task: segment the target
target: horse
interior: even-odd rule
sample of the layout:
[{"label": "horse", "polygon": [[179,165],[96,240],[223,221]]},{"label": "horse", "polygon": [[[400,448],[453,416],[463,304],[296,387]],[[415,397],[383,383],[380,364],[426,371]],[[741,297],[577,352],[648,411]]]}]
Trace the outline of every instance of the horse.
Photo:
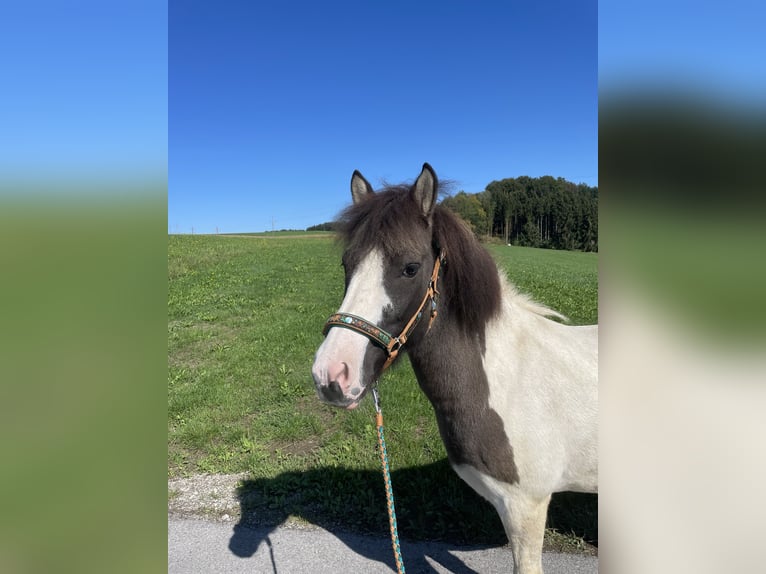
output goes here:
[{"label": "horse", "polygon": [[374,387],[383,370],[407,352],[419,385],[431,403],[451,467],[471,487],[491,503],[498,512],[511,546],[515,574],[542,574],[542,548],[548,504],[554,491],[598,492],[598,398],[598,325],[570,326],[562,315],[536,302],[515,288],[462,220],[437,202],[439,183],[433,168],[426,163],[412,185],[389,185],[376,192],[358,170],[351,178],[352,204],[341,213],[336,225],[344,247],[345,293],[339,309],[325,324],[325,338],[316,353],[312,373],[319,399],[331,405],[353,410]]}]

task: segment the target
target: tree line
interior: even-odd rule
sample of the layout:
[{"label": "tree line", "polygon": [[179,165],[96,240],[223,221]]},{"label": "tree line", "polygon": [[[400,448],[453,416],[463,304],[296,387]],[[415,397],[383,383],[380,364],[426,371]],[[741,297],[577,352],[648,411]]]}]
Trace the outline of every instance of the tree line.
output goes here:
[{"label": "tree line", "polygon": [[462,191],[443,200],[442,204],[461,216],[469,225],[478,237],[501,237],[506,244],[569,250],[598,251],[598,188],[570,182],[564,179],[547,176],[536,178],[522,176],[515,178],[507,178],[489,183],[484,191],[472,195]]},{"label": "tree line", "polygon": [[[443,199],[441,203],[464,219],[479,238],[501,238],[507,244],[567,250],[598,251],[598,188],[570,182],[564,179],[547,176],[536,178],[521,176],[490,182],[482,192],[470,194],[463,191]],[[334,222],[327,222],[307,228],[308,231],[331,231],[335,229]]]}]

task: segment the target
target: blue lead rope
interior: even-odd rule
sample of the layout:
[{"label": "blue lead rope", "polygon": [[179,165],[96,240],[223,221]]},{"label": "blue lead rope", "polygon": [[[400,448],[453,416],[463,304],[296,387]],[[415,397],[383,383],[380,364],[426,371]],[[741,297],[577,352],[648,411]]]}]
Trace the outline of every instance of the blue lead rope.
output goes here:
[{"label": "blue lead rope", "polygon": [[399,542],[398,532],[393,492],[384,435],[382,411],[380,407],[379,398],[377,390],[377,385],[372,390],[376,412],[376,418],[378,437],[379,451],[383,472],[387,503],[392,544],[398,574],[404,574],[405,570]]}]

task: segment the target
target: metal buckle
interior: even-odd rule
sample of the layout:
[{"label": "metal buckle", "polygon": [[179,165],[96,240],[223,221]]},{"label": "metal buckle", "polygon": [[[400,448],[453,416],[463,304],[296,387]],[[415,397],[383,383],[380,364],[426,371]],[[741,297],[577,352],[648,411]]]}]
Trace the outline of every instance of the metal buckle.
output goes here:
[{"label": "metal buckle", "polygon": [[374,401],[374,405],[377,413],[381,413],[381,411],[379,399],[378,388],[377,390],[378,381],[375,381],[375,382],[372,388],[372,393]]}]

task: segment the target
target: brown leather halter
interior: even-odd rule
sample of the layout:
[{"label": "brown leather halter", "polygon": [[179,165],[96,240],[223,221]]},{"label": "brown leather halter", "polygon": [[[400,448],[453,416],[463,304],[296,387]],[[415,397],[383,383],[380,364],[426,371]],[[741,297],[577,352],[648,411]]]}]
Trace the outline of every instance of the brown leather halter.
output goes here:
[{"label": "brown leather halter", "polygon": [[343,327],[359,333],[367,337],[375,344],[383,348],[387,354],[387,359],[383,366],[384,372],[393,362],[421,319],[426,306],[430,300],[430,317],[428,326],[429,330],[438,313],[436,308],[439,293],[437,285],[441,266],[445,260],[445,254],[443,250],[435,261],[433,270],[427,290],[419,307],[398,336],[393,336],[381,328],[360,317],[346,313],[336,313],[330,316],[324,326],[323,333],[326,337],[331,327]]}]

